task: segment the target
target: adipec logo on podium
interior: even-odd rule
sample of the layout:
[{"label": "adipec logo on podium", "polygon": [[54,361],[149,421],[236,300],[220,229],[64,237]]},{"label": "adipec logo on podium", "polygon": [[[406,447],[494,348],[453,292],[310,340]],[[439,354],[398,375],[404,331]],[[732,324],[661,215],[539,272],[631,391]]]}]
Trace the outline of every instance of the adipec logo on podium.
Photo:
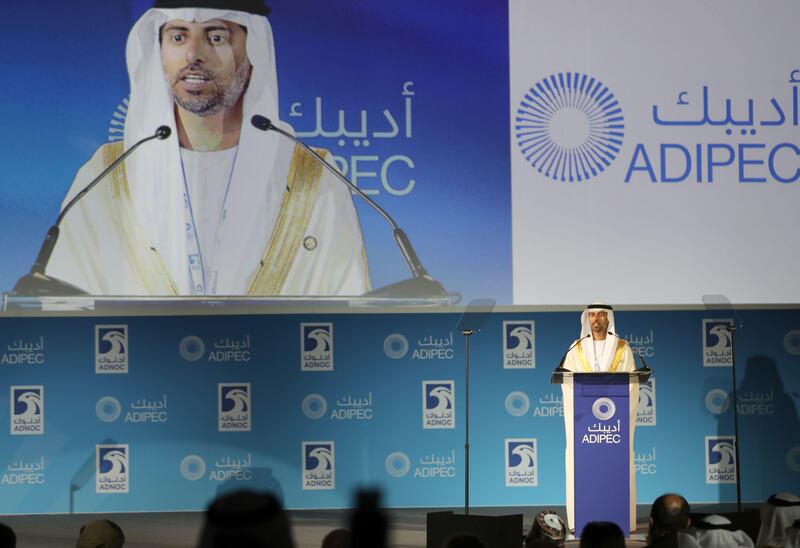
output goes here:
[{"label": "adipec logo on podium", "polygon": [[513,120],[516,142],[526,161],[540,173],[558,182],[579,183],[597,176],[606,170],[619,154],[622,146],[625,128],[623,112],[613,92],[596,78],[576,72],[561,72],[545,78],[532,86],[525,94],[518,107]]},{"label": "adipec logo on podium", "polygon": [[622,428],[621,419],[619,418],[612,424],[602,424],[613,419],[617,411],[616,405],[612,399],[606,397],[602,397],[597,399],[593,402],[591,410],[593,415],[599,422],[592,424],[585,429],[581,439],[581,444],[597,445],[608,444],[620,444],[622,441]]}]

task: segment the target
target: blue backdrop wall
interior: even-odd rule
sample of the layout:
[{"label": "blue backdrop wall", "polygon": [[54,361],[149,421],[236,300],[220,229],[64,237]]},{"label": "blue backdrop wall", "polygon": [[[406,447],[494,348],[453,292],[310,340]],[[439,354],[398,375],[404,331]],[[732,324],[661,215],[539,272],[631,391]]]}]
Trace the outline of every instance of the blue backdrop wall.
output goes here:
[{"label": "blue backdrop wall", "polygon": [[[196,316],[0,317],[0,450],[0,513],[199,510],[220,491],[243,486],[273,490],[292,508],[346,507],[356,486],[380,486],[390,506],[457,506],[463,503],[465,398],[464,340],[456,328],[460,309],[422,313],[304,313]],[[579,330],[578,311],[537,311],[509,308],[492,313],[484,330],[471,339],[471,501],[474,506],[564,504],[564,438],[560,388],[549,384],[550,372]],[[735,501],[733,479],[728,453],[732,434],[730,344],[717,327],[731,315],[698,310],[618,311],[617,328],[656,372],[641,401],[635,443],[639,503],[648,503],[667,489],[680,492],[693,502]],[[772,492],[800,490],[800,424],[796,410],[800,389],[800,312],[796,309],[750,309],[739,312],[744,326],[737,334],[743,499],[761,502]],[[523,464],[506,442],[528,444],[536,455],[533,464]],[[515,484],[510,471],[526,472],[527,481]]]}]

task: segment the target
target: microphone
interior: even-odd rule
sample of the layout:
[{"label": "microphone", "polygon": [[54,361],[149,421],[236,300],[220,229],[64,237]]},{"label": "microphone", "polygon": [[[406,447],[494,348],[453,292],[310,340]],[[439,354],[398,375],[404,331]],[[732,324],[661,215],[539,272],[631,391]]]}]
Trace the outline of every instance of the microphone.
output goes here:
[{"label": "microphone", "polygon": [[410,279],[399,281],[369,292],[364,295],[375,297],[429,297],[448,296],[449,294],[440,283],[427,273],[406,234],[386,211],[360,189],[330,165],[316,152],[295,136],[272,123],[269,119],[261,115],[254,115],[251,120],[252,126],[263,131],[274,131],[288,138],[313,156],[331,173],[351,190],[361,197],[364,201],[382,216],[391,227],[396,244],[412,275]]},{"label": "microphone", "polygon": [[154,139],[165,140],[171,135],[172,131],[168,126],[162,125],[151,135],[140,140],[126,151],[85,187],[62,209],[55,222],[48,231],[29,273],[18,280],[11,294],[15,296],[71,296],[88,295],[85,291],[69,283],[45,275],[45,271],[57,242],[60,232],[60,225],[67,212],[92,189],[138,148],[142,144]]},{"label": "microphone", "polygon": [[572,344],[563,356],[557,368],[552,373],[561,373],[568,372],[568,370],[564,369],[563,366],[565,362],[566,358],[571,350],[573,349],[584,340],[592,336],[591,333],[580,338]]},{"label": "microphone", "polygon": [[[649,375],[652,371],[648,366],[645,361],[643,357],[637,352],[633,352],[632,348],[632,353],[639,358],[642,367],[636,371],[647,374]],[[608,334],[610,335],[617,336],[620,340],[626,340],[613,332],[609,331]]]}]

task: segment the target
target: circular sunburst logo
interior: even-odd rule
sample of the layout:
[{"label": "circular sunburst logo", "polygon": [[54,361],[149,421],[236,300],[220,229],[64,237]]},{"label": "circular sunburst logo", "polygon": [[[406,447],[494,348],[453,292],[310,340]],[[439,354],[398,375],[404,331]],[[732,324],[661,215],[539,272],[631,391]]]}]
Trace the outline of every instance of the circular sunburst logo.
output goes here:
[{"label": "circular sunburst logo", "polygon": [[404,477],[410,470],[411,462],[408,456],[402,452],[393,452],[385,459],[385,469],[392,477],[399,478]]},{"label": "circular sunburst logo", "polygon": [[520,150],[528,162],[540,173],[558,182],[582,182],[596,176],[608,168],[620,152],[624,135],[624,116],[615,95],[603,83],[591,76],[574,72],[552,74],[530,88],[520,103],[514,119],[515,136]]},{"label": "circular sunburst logo", "polygon": [[518,391],[510,392],[505,400],[505,407],[507,412],[511,415],[517,417],[523,416],[530,410],[530,401],[528,397],[524,392]]},{"label": "circular sunburst logo", "polygon": [[121,414],[122,408],[118,399],[110,396],[106,396],[97,401],[96,408],[96,414],[99,419],[105,422],[113,422],[117,420]]},{"label": "circular sunburst logo", "polygon": [[611,419],[614,415],[616,411],[616,405],[611,399],[603,397],[595,401],[592,406],[592,414],[598,419],[604,421]]},{"label": "circular sunburst logo", "polygon": [[108,142],[116,142],[124,140],[124,128],[128,110],[129,102],[129,98],[125,97],[115,110],[109,123],[108,132]]},{"label": "circular sunburst logo", "polygon": [[303,399],[302,406],[303,414],[308,418],[316,420],[321,418],[326,414],[327,408],[327,402],[325,398],[319,394],[310,394]]}]

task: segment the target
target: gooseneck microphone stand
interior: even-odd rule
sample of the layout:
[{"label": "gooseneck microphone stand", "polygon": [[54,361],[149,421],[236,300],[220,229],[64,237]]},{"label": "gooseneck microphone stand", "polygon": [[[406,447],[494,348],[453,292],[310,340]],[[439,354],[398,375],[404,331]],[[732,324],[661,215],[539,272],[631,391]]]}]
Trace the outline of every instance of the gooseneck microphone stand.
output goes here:
[{"label": "gooseneck microphone stand", "polygon": [[275,125],[267,118],[261,115],[256,115],[251,118],[251,123],[254,127],[263,131],[273,131],[289,139],[313,156],[323,167],[362,199],[379,214],[391,226],[394,239],[411,273],[412,278],[390,284],[384,287],[369,292],[365,296],[384,297],[409,297],[432,296],[437,297],[450,295],[438,281],[428,274],[404,230],[400,227],[390,215],[364,192],[335,169],[317,152],[289,132]]},{"label": "gooseneck microphone stand", "polygon": [[171,135],[171,129],[167,126],[160,126],[153,135],[143,138],[128,149],[84,188],[62,209],[55,222],[48,231],[29,273],[18,280],[12,292],[16,296],[72,296],[87,295],[85,291],[73,285],[46,275],[45,271],[59,237],[60,231],[60,224],[68,212],[90,191],[109,174],[115,169],[141,145],[154,139],[165,140]]},{"label": "gooseneck microphone stand", "polygon": [[469,419],[470,415],[469,410],[469,346],[470,336],[480,331],[473,329],[462,329],[462,333],[465,341],[465,406],[466,410],[465,417],[465,516],[469,516],[469,492],[470,464],[469,457],[470,453],[469,438]]},{"label": "gooseneck microphone stand", "polygon": [[732,365],[732,389],[733,407],[734,429],[735,470],[736,478],[737,513],[742,513],[742,508],[740,462],[740,455],[738,409],[737,388],[736,363],[735,343],[734,342],[737,326],[733,321],[727,325],[727,330],[730,336],[732,357],[731,361]]},{"label": "gooseneck microphone stand", "polygon": [[491,299],[475,299],[468,304],[458,323],[457,328],[464,335],[465,347],[465,464],[465,498],[464,502],[465,516],[469,516],[470,445],[469,440],[470,408],[469,389],[470,374],[469,370],[470,360],[470,337],[475,334],[481,332],[483,325],[494,307],[495,301]]},{"label": "gooseneck microphone stand", "polygon": [[737,394],[737,385],[735,339],[736,330],[744,326],[740,318],[729,299],[725,295],[717,294],[712,295],[703,295],[701,299],[707,310],[723,310],[732,314],[736,319],[726,322],[726,329],[729,333],[731,348],[731,365],[733,410],[734,428],[734,452],[736,484],[737,508],[738,513],[742,513],[741,481],[740,458],[739,427],[739,412]]}]

